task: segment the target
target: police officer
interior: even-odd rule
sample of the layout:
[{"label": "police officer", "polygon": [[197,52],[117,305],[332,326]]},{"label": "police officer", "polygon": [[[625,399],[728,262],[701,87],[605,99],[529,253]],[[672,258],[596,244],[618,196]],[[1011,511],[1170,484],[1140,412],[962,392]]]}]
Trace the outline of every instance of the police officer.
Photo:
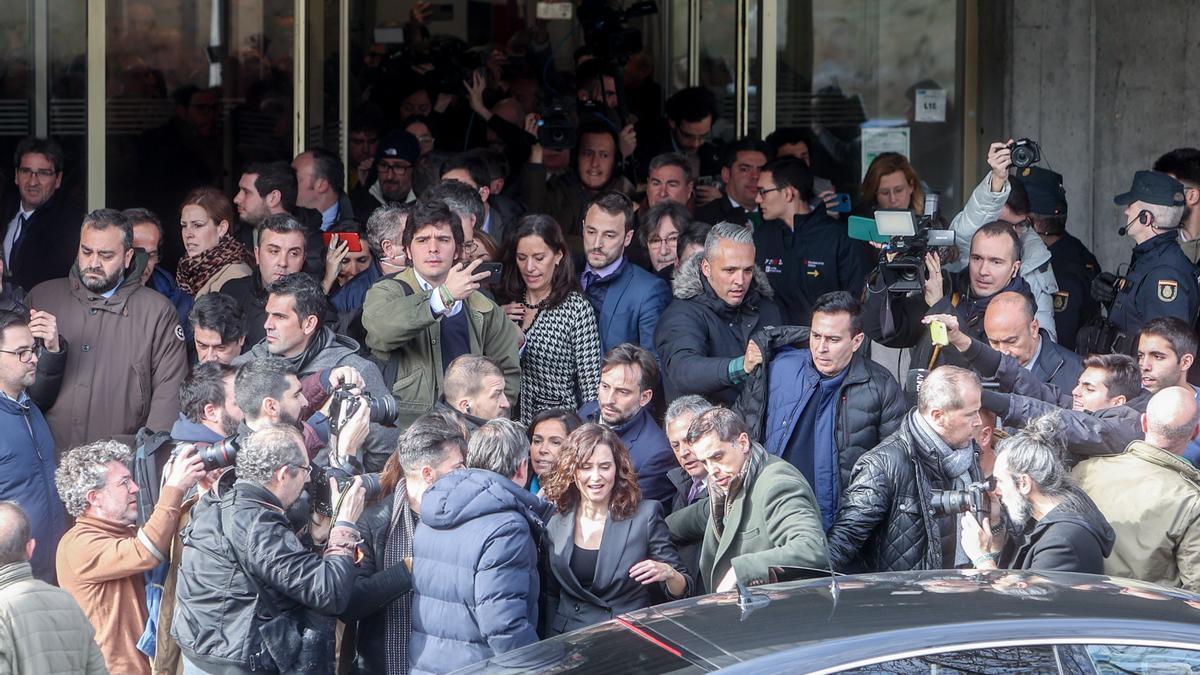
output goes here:
[{"label": "police officer", "polygon": [[813,305],[819,296],[832,291],[845,290],[857,297],[861,294],[871,263],[862,244],[849,238],[845,225],[828,217],[823,204],[814,198],[813,177],[806,163],[798,159],[789,157],[771,161],[764,166],[758,179],[756,200],[765,222],[754,230],[754,240],[758,266],[765,272],[787,323],[791,325],[810,325]]},{"label": "police officer", "polygon": [[1114,198],[1114,203],[1125,208],[1126,225],[1119,230],[1119,234],[1128,236],[1136,242],[1127,274],[1114,285],[1112,275],[1102,274],[1093,284],[1093,295],[1102,302],[1112,302],[1108,318],[1120,334],[1112,350],[1127,354],[1134,347],[1133,342],[1146,322],[1161,316],[1174,316],[1192,325],[1200,308],[1200,287],[1197,282],[1197,269],[1177,245],[1178,233],[1184,211],[1184,186],[1177,180],[1163,173],[1152,171],[1137,171],[1129,191]]},{"label": "police officer", "polygon": [[1052,269],[1058,289],[1053,295],[1053,306],[1058,344],[1075,350],[1077,335],[1080,329],[1100,313],[1100,305],[1090,295],[1091,283],[1101,271],[1099,264],[1094,256],[1080,240],[1066,230],[1068,207],[1061,174],[1036,166],[1019,169],[1011,179],[1014,188],[1009,200],[1009,208],[1019,217],[1019,207],[1014,207],[1014,198],[1023,190],[1027,197],[1028,221],[1050,252]]}]

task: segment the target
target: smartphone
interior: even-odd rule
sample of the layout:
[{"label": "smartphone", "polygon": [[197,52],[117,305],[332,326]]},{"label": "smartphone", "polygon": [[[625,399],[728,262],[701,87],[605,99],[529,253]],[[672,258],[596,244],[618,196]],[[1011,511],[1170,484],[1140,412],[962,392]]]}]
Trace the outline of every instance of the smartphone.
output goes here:
[{"label": "smartphone", "polygon": [[335,237],[349,244],[348,252],[359,252],[363,251],[361,239],[359,233],[349,232],[338,232],[334,233],[328,232],[322,234],[323,244],[328,249]]},{"label": "smartphone", "polygon": [[482,262],[476,269],[475,274],[486,272],[490,274],[489,278],[484,283],[494,286],[500,283],[502,274],[503,264],[499,262]]},{"label": "smartphone", "polygon": [[428,18],[429,21],[452,21],[454,17],[454,5],[449,3],[434,4],[431,13]]},{"label": "smartphone", "polygon": [[852,210],[850,196],[845,193],[836,193],[836,203],[827,209],[830,211],[840,213],[848,213]]}]

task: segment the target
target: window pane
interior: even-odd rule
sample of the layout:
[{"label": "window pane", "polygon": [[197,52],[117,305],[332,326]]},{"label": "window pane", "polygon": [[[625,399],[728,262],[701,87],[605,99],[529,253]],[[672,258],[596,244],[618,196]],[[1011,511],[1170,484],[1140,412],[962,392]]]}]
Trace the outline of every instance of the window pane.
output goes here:
[{"label": "window pane", "polygon": [[1178,673],[1187,674],[1200,672],[1200,651],[1177,649],[1162,647],[1111,645],[1088,645],[1086,649],[1097,672],[1103,675],[1114,675],[1131,673],[1160,674],[1171,674]]},{"label": "window pane", "polygon": [[1047,646],[1030,647],[1008,647],[954,652],[897,660],[842,672],[846,673],[912,675],[995,675],[1029,673],[1058,673],[1053,647]]},{"label": "window pane", "polygon": [[107,205],[114,208],[145,207],[156,212],[165,226],[161,263],[171,270],[183,253],[179,227],[180,203],[192,188],[212,185],[231,197],[243,166],[249,161],[292,159],[294,13],[292,0],[260,0],[232,2],[225,0],[107,0]]}]

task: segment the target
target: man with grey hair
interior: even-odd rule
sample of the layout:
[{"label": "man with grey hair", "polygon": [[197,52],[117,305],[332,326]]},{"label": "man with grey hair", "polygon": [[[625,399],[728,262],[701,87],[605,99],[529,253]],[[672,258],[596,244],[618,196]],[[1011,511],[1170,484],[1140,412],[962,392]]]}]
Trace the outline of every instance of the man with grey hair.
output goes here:
[{"label": "man with grey hair", "polygon": [[[360,538],[357,521],[363,509],[364,491],[357,476],[348,486],[329,481],[337,511],[327,520],[313,521],[308,532],[314,544],[325,548],[319,555],[295,533],[285,513],[305,488],[312,471],[300,432],[288,425],[271,425],[254,432],[240,450],[236,462],[237,482],[221,495],[205,493],[190,524],[179,572],[172,632],[184,656],[185,672],[292,672],[300,653],[301,642],[333,640],[334,623],[315,616],[334,617],[347,609],[358,572],[354,564]],[[263,617],[291,622],[288,629],[296,632],[295,642],[268,640]],[[333,671],[333,656],[317,669]],[[281,642],[295,651],[281,650]]]},{"label": "man with grey hair", "polygon": [[788,462],[767,453],[759,443],[750,441],[746,424],[738,414],[726,408],[715,407],[697,413],[687,433],[687,440],[697,458],[705,464],[709,479],[709,498],[670,515],[666,521],[673,541],[686,542],[703,539],[699,565],[705,588],[718,593],[734,589],[736,583],[752,586],[771,582],[775,574],[773,568],[794,567],[823,570],[829,566],[820,515],[813,492],[802,474]]},{"label": "man with grey hair", "polygon": [[103,656],[94,640],[95,630],[69,593],[33,577],[30,561],[37,544],[31,536],[31,524],[19,505],[10,501],[0,501],[0,672],[55,675],[107,673]]},{"label": "man with grey hair", "polygon": [[934,514],[932,498],[934,490],[962,490],[983,478],[978,462],[974,438],[980,425],[981,383],[976,373],[954,366],[941,366],[931,371],[919,386],[917,407],[905,416],[898,430],[860,458],[853,469],[850,483],[844,490],[836,519],[828,533],[830,560],[834,570],[872,572],[953,568],[971,562],[958,544],[958,514]]},{"label": "man with grey hair", "polygon": [[753,233],[749,228],[729,223],[720,223],[712,228],[706,240],[704,255],[681,262],[673,281],[673,300],[659,320],[654,339],[663,368],[666,399],[671,400],[686,394],[698,394],[718,404],[733,405],[748,375],[762,363],[762,352],[749,338],[762,326],[781,325],[783,320],[769,284],[757,266]]},{"label": "man with grey hair", "polygon": [[96,630],[96,638],[110,672],[150,675],[148,658],[136,648],[147,619],[144,573],[164,562],[175,532],[184,495],[205,474],[203,462],[193,448],[169,461],[162,474],[166,477],[153,512],[142,528],[136,528],[138,510],[136,496],[140,490],[128,468],[133,450],[117,441],[101,441],[73,448],[63,458],[56,473],[56,487],[75,523],[61,539],[56,555],[60,586],[74,597]]},{"label": "man with grey hair", "polygon": [[542,535],[544,502],[524,488],[528,471],[528,439],[521,424],[504,419],[494,419],[479,427],[471,436],[467,454],[468,466],[440,478],[421,496],[422,516],[414,534],[411,657],[412,673],[435,673],[448,672],[537,641],[539,583],[537,542]]},{"label": "man with grey hair", "polygon": [[1111,350],[1121,353],[1134,353],[1138,336],[1145,323],[1160,316],[1174,316],[1190,324],[1195,322],[1200,305],[1200,289],[1197,285],[1196,269],[1177,244],[1185,207],[1185,186],[1167,174],[1154,171],[1137,171],[1129,191],[1114,197],[1114,204],[1124,207],[1123,221],[1127,224],[1120,230],[1135,242],[1129,267],[1118,290],[1113,275],[1104,272],[1092,285],[1093,296],[1105,303],[1110,302],[1109,319],[1121,334]]},{"label": "man with grey hair", "polygon": [[163,296],[139,283],[148,255],[132,246],[132,225],[119,211],[99,208],[83,220],[76,263],[68,277],[44,282],[31,290],[27,298],[29,306],[56,316],[58,332],[72,347],[70,366],[64,373],[59,397],[45,415],[60,449],[107,437],[129,442],[142,426],[158,431],[170,430],[180,411],[178,392],[187,371],[185,337],[174,306]]},{"label": "man with grey hair", "polygon": [[[664,430],[679,466],[667,472],[667,478],[675,488],[675,494],[671,504],[670,512],[674,513],[708,498],[707,471],[705,464],[696,457],[687,438],[688,430],[697,415],[713,407],[707,400],[697,395],[686,395],[672,401],[667,408],[664,419]],[[691,541],[676,541],[680,557],[695,581],[698,595],[704,592],[703,580],[699,564],[702,539]]]},{"label": "man with grey hair", "polygon": [[1094,501],[1116,531],[1116,544],[1104,564],[1104,574],[1143,580],[1200,592],[1200,471],[1183,458],[1184,452],[1200,431],[1197,400],[1190,387],[1173,386],[1161,390],[1151,398],[1140,421],[1146,439],[1133,441],[1122,454],[1089,458],[1075,467],[1073,477]]},{"label": "man with grey hair", "polygon": [[1058,413],[1051,413],[1030,421],[1025,428],[997,444],[994,468],[994,495],[1000,499],[1008,519],[1017,529],[1009,541],[994,536],[989,525],[991,518],[968,512],[961,516],[961,543],[976,570],[1003,568],[1105,574],[1105,558],[1111,553],[1115,538],[1113,529],[1092,500],[1074,481],[1062,458],[1065,453]]},{"label": "man with grey hair", "polygon": [[404,271],[407,266],[407,256],[402,244],[403,230],[412,206],[403,204],[387,204],[376,208],[365,225],[367,245],[371,253],[371,261],[367,268],[331,294],[328,299],[340,316],[353,315],[348,319],[342,317],[342,324],[348,324],[351,331],[350,336],[358,338],[353,332],[361,328],[361,310],[367,291],[380,278]]}]

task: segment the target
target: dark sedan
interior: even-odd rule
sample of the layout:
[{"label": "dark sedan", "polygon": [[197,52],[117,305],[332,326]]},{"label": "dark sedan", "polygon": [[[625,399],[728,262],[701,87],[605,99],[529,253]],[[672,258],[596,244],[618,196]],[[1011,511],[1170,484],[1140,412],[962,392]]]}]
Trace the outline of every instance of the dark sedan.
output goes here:
[{"label": "dark sedan", "polygon": [[599,674],[736,672],[740,673],[1200,673],[1200,596],[1143,582],[1081,574],[967,570],[878,574],[798,581],[679,601],[624,615],[607,622],[520,649],[460,671],[466,673],[554,673],[572,671]]}]

